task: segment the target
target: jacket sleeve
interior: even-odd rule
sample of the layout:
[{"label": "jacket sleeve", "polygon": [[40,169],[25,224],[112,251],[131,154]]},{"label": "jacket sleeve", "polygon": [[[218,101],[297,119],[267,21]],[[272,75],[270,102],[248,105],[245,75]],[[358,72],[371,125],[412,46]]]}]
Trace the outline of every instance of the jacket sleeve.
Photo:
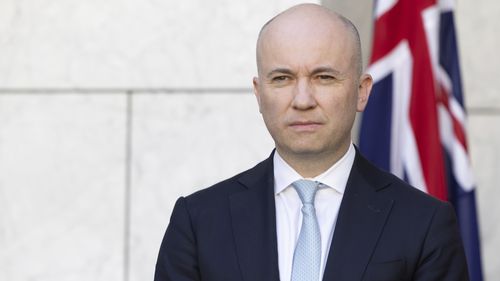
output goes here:
[{"label": "jacket sleeve", "polygon": [[164,236],[160,249],[155,270],[154,281],[201,281],[197,259],[196,240],[187,206],[186,199],[182,197],[177,200],[172,213],[169,225]]},{"label": "jacket sleeve", "polygon": [[443,203],[437,209],[431,221],[423,247],[418,268],[414,276],[413,280],[418,281],[468,281],[469,279],[466,260],[461,237],[459,233],[456,216],[453,207],[448,203]]}]

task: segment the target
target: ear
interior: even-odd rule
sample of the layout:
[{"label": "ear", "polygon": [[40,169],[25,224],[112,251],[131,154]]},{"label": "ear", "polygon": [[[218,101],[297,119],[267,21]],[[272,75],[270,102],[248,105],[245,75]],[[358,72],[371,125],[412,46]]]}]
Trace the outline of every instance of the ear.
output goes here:
[{"label": "ear", "polygon": [[358,90],[358,92],[357,111],[360,112],[364,111],[365,108],[367,104],[372,87],[373,81],[372,77],[368,74],[363,74],[360,78],[360,82]]},{"label": "ear", "polygon": [[259,112],[262,112],[261,109],[260,90],[259,92],[260,85],[259,84],[259,79],[258,77],[254,77],[253,80],[253,90],[257,100],[259,108]]}]

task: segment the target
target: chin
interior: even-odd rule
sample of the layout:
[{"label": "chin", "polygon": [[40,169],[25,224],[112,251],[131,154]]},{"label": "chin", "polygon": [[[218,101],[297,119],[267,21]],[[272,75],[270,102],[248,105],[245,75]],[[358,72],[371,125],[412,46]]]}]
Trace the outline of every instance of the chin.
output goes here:
[{"label": "chin", "polygon": [[286,148],[287,153],[288,153],[299,156],[312,156],[321,154],[325,152],[325,149],[319,146],[313,146],[309,144],[310,145],[295,145],[285,146]]}]

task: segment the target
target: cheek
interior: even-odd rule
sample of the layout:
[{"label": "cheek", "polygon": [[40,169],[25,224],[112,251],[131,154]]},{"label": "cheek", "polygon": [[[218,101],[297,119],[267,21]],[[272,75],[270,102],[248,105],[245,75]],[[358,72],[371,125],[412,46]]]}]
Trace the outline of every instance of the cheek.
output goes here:
[{"label": "cheek", "polygon": [[274,93],[269,93],[265,95],[261,96],[260,104],[261,110],[264,115],[271,116],[279,116],[282,112],[286,111],[287,106],[287,102],[285,98],[286,96],[279,93],[276,93],[272,92]]},{"label": "cheek", "polygon": [[351,119],[355,118],[357,103],[355,97],[350,97],[346,95],[342,97],[339,95],[333,99],[331,98],[327,101],[323,102],[324,105],[323,108],[325,112],[332,121],[338,126],[342,123],[349,123]]}]

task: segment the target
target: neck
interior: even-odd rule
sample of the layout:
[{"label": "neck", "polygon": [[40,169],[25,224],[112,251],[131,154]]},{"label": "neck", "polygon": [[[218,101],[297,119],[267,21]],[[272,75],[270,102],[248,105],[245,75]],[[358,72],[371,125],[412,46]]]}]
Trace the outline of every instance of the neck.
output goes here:
[{"label": "neck", "polygon": [[298,173],[305,178],[313,178],[319,175],[327,170],[335,164],[339,160],[343,157],[348,150],[350,145],[350,143],[346,146],[331,152],[321,153],[290,153],[277,147],[277,151],[284,161],[289,165]]}]

